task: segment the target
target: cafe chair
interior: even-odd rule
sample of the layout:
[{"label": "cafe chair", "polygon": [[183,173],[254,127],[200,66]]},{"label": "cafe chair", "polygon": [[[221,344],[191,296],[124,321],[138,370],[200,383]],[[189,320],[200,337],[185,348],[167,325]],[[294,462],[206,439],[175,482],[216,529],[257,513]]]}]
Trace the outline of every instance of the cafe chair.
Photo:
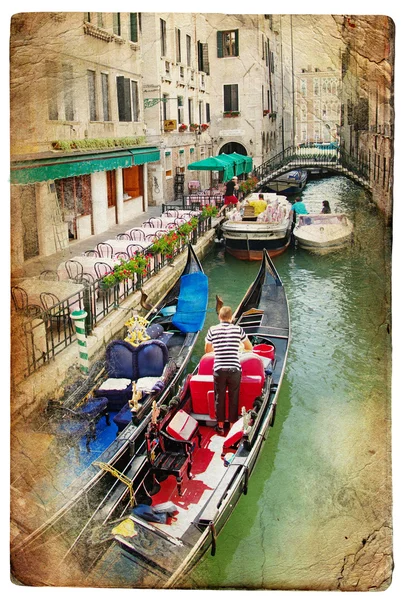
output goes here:
[{"label": "cafe chair", "polygon": [[114,254],[114,258],[119,259],[123,259],[124,261],[128,261],[130,257],[128,253],[123,251],[120,251]]},{"label": "cafe chair", "polygon": [[120,233],[116,235],[116,239],[119,240],[131,240],[131,238],[129,234],[127,233]]},{"label": "cafe chair", "polygon": [[25,311],[28,305],[28,296],[26,291],[22,288],[18,286],[11,286],[11,294],[12,298],[16,311],[20,312]]},{"label": "cafe chair", "polygon": [[97,250],[92,249],[94,250],[87,250],[83,252],[83,256],[95,257],[99,257],[100,256]]},{"label": "cafe chair", "polygon": [[127,246],[127,252],[130,258],[131,258],[137,253],[142,253],[143,251],[143,250],[142,246],[134,244],[131,244]]},{"label": "cafe chair", "polygon": [[128,234],[129,234],[131,240],[136,241],[134,240],[141,241],[145,241],[146,237],[146,235],[144,231],[138,228],[134,228],[130,230],[129,230]]},{"label": "cafe chair", "polygon": [[100,257],[107,258],[113,258],[113,249],[111,245],[109,243],[105,242],[99,242],[101,243],[97,244],[96,249],[98,252]]},{"label": "cafe chair", "polygon": [[59,274],[54,270],[49,269],[41,272],[39,278],[40,280],[55,281],[59,281]]},{"label": "cafe chair", "polygon": [[56,323],[57,327],[58,337],[60,341],[61,325],[63,325],[64,330],[69,327],[70,331],[72,330],[72,326],[68,308],[64,303],[60,302],[59,298],[54,294],[50,292],[42,292],[40,295],[40,301],[49,318],[51,323]]},{"label": "cafe chair", "polygon": [[71,259],[65,262],[65,269],[67,273],[69,279],[74,280],[74,282],[77,278],[82,277],[83,273],[83,267],[81,263],[75,260]]}]

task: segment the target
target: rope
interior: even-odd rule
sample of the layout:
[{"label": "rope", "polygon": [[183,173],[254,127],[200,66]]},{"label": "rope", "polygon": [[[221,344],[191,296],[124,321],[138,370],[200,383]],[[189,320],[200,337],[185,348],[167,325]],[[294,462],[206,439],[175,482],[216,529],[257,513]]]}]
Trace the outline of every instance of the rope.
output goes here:
[{"label": "rope", "polygon": [[130,494],[130,506],[134,506],[135,502],[135,499],[133,487],[133,482],[125,475],[107,463],[95,461],[93,464],[100,467],[101,469],[110,473],[118,479],[128,487]]}]

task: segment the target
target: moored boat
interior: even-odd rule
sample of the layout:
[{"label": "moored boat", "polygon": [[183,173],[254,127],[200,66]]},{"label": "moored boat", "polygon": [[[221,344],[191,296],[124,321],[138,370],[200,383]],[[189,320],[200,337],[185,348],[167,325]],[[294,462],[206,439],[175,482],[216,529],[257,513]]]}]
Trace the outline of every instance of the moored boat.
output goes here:
[{"label": "moored boat", "polygon": [[299,193],[303,190],[307,182],[308,172],[305,170],[293,170],[279,176],[265,184],[263,190],[267,192],[273,192],[280,194],[289,195]]},{"label": "moored boat", "polygon": [[102,521],[91,541],[104,549],[112,534],[114,539],[87,577],[87,584],[93,587],[127,587],[170,588],[185,587],[185,579],[199,559],[211,547],[212,556],[218,547],[217,536],[232,513],[241,495],[247,493],[253,469],[270,428],[274,423],[277,402],[285,368],[290,338],[290,322],[286,296],[280,279],[266,251],[258,274],[234,315],[234,321],[243,327],[253,346],[253,351],[241,354],[242,369],[239,406],[241,413],[237,421],[224,437],[217,436],[215,425],[213,374],[214,353],[204,355],[193,373],[188,376],[179,396],[172,399],[163,413],[154,405],[152,420],[148,427],[142,462],[132,477],[125,492],[125,509],[116,517],[115,504],[109,502],[107,511],[103,506]]},{"label": "moored boat", "polygon": [[[112,341],[106,350],[105,370],[93,377],[97,386],[82,399],[75,389],[71,397],[58,404],[53,402],[40,426],[30,434],[33,443],[46,439],[48,446],[47,456],[41,456],[41,465],[31,462],[30,488],[21,476],[12,484],[16,507],[22,499],[30,517],[35,514],[28,527],[16,514],[12,529],[11,557],[13,574],[20,581],[35,585],[44,581],[43,571],[50,560],[49,555],[68,555],[90,523],[97,506],[118,481],[115,474],[130,470],[135,463],[136,449],[141,447],[150,418],[152,403],[161,404],[176,390],[204,322],[208,298],[207,278],[191,245],[189,245],[187,260],[180,277],[155,306],[150,307],[144,319],[134,317],[130,321],[130,332],[126,339]],[[52,579],[46,583],[57,585]]]},{"label": "moored boat", "polygon": [[222,224],[221,228],[225,243],[225,247],[228,253],[241,260],[261,260],[265,248],[270,256],[279,255],[286,250],[290,242],[293,223],[292,205],[285,197],[269,193],[263,193],[263,198],[267,205],[262,212],[257,213],[257,205],[260,201],[259,198],[262,194],[252,193],[232,211],[228,213],[228,219]]},{"label": "moored boat", "polygon": [[341,213],[331,213],[327,214],[318,214],[298,215],[297,219],[297,223],[293,231],[294,237],[299,247],[317,253],[326,253],[343,248],[351,242],[353,234],[353,225],[347,216]]}]

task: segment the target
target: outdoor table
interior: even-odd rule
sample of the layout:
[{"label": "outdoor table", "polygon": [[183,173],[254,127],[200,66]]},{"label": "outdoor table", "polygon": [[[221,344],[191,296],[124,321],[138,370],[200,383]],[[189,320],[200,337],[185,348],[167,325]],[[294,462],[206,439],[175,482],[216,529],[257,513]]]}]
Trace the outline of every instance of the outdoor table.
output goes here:
[{"label": "outdoor table", "polygon": [[[152,243],[148,241],[124,240],[112,239],[108,239],[102,243],[109,244],[113,250],[113,254],[116,254],[118,252],[127,252],[127,247],[133,244],[141,246],[145,251]],[[150,232],[155,232],[154,228],[149,228]],[[101,252],[101,249],[98,251]]]},{"label": "outdoor table", "polygon": [[68,306],[70,311],[78,309],[79,298],[78,294],[84,290],[84,285],[71,282],[72,281],[52,281],[42,280],[35,278],[29,278],[21,281],[18,286],[24,289],[28,296],[28,303],[43,306],[39,295],[44,292],[48,292],[54,294],[60,302],[64,301],[68,299]]},{"label": "outdoor table", "polygon": [[[96,263],[101,261],[108,264],[111,269],[119,262],[118,259],[113,258],[109,258],[97,257],[81,255],[82,256],[75,256],[70,259],[78,262],[82,265],[84,274],[88,274],[92,276],[97,281],[97,276],[94,268]],[[65,263],[68,261],[63,261],[57,268],[57,272],[59,276],[60,280],[68,280],[68,274],[65,267]]]}]

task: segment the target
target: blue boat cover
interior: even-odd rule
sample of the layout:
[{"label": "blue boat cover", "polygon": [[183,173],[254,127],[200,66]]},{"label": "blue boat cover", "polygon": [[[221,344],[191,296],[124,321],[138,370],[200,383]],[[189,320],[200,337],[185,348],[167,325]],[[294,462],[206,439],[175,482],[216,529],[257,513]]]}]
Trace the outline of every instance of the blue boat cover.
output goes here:
[{"label": "blue boat cover", "polygon": [[177,310],[172,319],[172,324],[184,333],[200,331],[204,325],[208,301],[208,279],[206,275],[200,271],[181,276],[180,291],[177,306]]}]

